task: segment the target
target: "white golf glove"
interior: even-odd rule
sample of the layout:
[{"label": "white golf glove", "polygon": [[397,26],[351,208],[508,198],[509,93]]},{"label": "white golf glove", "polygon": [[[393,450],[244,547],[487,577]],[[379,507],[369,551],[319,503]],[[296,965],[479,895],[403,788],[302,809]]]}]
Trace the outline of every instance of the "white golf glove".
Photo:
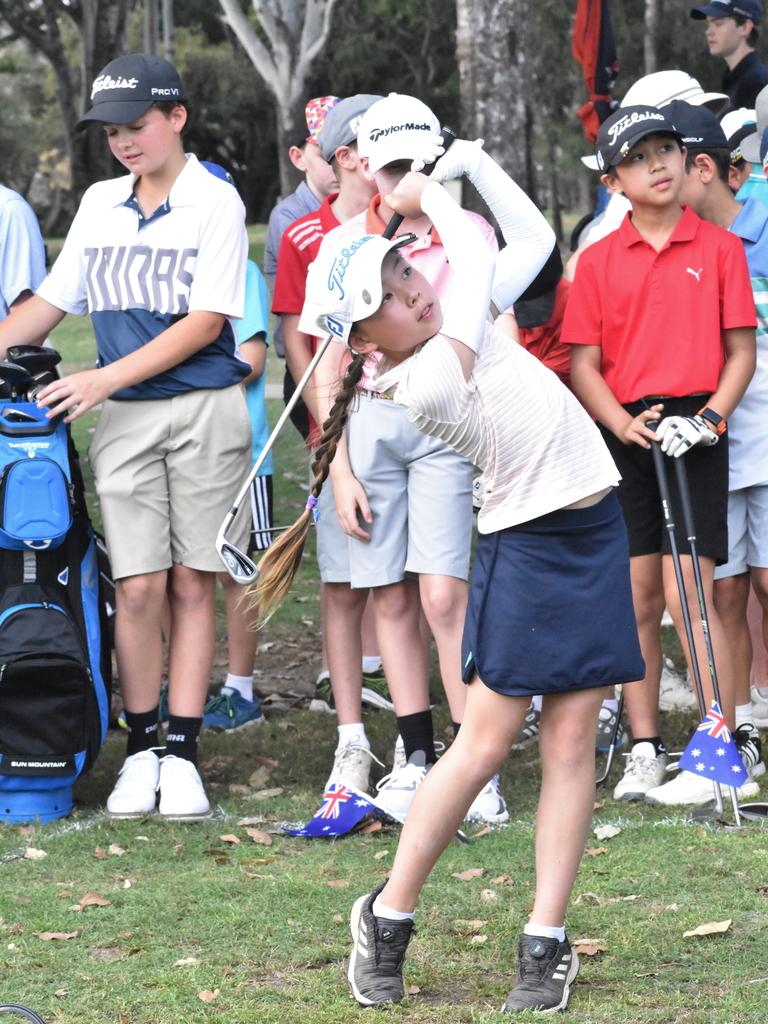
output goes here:
[{"label": "white golf glove", "polygon": [[410,170],[414,172],[419,172],[423,171],[425,167],[433,163],[441,157],[445,152],[443,136],[437,133],[429,132],[419,138],[420,149],[419,153],[413,158]]},{"label": "white golf glove", "polygon": [[465,176],[472,180],[479,168],[484,140],[480,139],[472,141],[456,139],[437,163],[431,177],[440,182],[456,179]]},{"label": "white golf glove", "polygon": [[671,416],[663,418],[656,429],[656,437],[660,441],[662,451],[668,456],[678,458],[695,445],[711,446],[717,443],[718,435],[711,430],[702,416],[697,414],[693,416]]}]

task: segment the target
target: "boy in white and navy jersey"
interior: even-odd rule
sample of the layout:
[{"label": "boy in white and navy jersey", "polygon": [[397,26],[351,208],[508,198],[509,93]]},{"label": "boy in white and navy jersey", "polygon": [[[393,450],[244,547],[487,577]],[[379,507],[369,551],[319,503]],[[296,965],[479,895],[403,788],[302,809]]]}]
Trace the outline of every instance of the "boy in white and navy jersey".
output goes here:
[{"label": "boy in white and navy jersey", "polygon": [[[131,175],[95,184],[85,193],[57,263],[36,294],[1,326],[0,349],[45,335],[68,313],[91,314],[98,350],[97,368],[62,378],[39,393],[39,403],[70,422],[94,406],[103,406],[90,453],[117,590],[116,651],[129,731],[127,758],[107,805],[109,815],[126,818],[152,813],[160,790],[159,812],[164,817],[187,820],[208,815],[209,806],[196,766],[197,741],[214,652],[215,534],[247,465],[252,432],[240,383],[250,370],[237,356],[231,318],[242,317],[247,249],[243,206],[233,187],[213,177],[183,150],[181,135],[187,115],[182,84],[172,64],[153,56],[134,54],[113,60],[94,81],[90,108],[78,125],[103,124],[112,153]],[[161,609],[168,592],[173,620],[169,642],[169,728],[164,758],[156,756],[158,704],[162,667]]]}]

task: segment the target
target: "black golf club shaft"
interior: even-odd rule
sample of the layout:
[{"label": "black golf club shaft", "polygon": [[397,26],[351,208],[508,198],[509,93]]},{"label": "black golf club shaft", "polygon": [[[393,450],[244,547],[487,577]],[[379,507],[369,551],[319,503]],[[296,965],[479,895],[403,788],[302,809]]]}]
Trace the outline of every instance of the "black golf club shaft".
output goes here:
[{"label": "black golf club shaft", "polygon": [[[387,239],[392,238],[404,219],[402,214],[394,213],[388,222],[381,236]],[[441,130],[443,141],[444,154],[449,149],[456,137],[455,133],[449,127],[443,127]],[[437,160],[423,168],[423,173],[429,175],[437,162]]]}]

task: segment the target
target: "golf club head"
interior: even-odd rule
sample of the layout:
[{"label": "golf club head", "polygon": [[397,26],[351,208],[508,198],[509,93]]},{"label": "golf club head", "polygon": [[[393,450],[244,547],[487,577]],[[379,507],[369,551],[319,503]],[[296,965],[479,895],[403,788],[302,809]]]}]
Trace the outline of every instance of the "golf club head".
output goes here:
[{"label": "golf club head", "polygon": [[55,350],[36,345],[18,345],[9,347],[7,353],[8,359],[26,369],[30,374],[34,375],[51,370],[61,362],[61,355]]},{"label": "golf club head", "polygon": [[32,379],[27,389],[27,397],[30,402],[34,401],[41,390],[50,383],[58,379],[58,374],[53,370],[46,370],[35,374]]},{"label": "golf club head", "polygon": [[17,363],[5,360],[0,361],[0,378],[7,384],[17,391],[25,387],[31,382],[32,376],[27,369]]},{"label": "golf club head", "polygon": [[250,558],[234,546],[225,541],[220,541],[218,548],[218,553],[233,580],[241,585],[246,585],[254,581],[259,575],[258,567]]},{"label": "golf club head", "polygon": [[751,821],[758,821],[768,824],[768,802],[748,802],[750,803],[739,804],[739,810],[742,817]]},{"label": "golf club head", "polygon": [[36,1024],[45,1024],[42,1018],[34,1011],[24,1006],[17,1004],[0,1004],[0,1013],[10,1013],[24,1018]]}]

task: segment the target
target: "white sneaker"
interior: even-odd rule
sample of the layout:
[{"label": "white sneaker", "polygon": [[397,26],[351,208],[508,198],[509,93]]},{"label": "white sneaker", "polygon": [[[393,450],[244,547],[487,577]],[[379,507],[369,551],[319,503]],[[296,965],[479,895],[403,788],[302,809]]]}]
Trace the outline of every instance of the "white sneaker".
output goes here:
[{"label": "white sneaker", "polygon": [[674,670],[674,666],[670,659],[664,658],[659,690],[659,709],[663,711],[691,708],[696,707],[696,700],[691,681],[687,674],[684,678]]},{"label": "white sneaker", "polygon": [[396,772],[394,771],[382,778],[377,785],[377,791],[376,802],[379,807],[397,821],[403,822],[413,801],[416,790],[426,775],[428,770],[426,765],[424,752],[419,750],[414,752],[404,766]]},{"label": "white sneaker", "polygon": [[350,787],[363,793],[369,792],[371,762],[375,761],[380,764],[370,749],[355,742],[348,742],[335,750],[333,767],[326,783],[326,792],[331,785]]},{"label": "white sneaker", "polygon": [[466,820],[486,823],[490,825],[498,825],[505,824],[509,819],[509,813],[503,796],[500,789],[499,775],[497,773],[480,792],[471,805],[466,816]]},{"label": "white sneaker", "polygon": [[623,776],[614,789],[613,796],[614,800],[642,800],[648,791],[660,786],[665,776],[668,757],[666,753],[657,754],[654,745],[649,742],[641,742],[633,745],[631,752],[625,755],[626,764]]},{"label": "white sneaker", "polygon": [[762,746],[757,728],[751,723],[745,723],[735,729],[733,734],[742,762],[752,780],[756,779],[765,774],[766,767],[762,757]]},{"label": "white sneaker", "polygon": [[756,727],[768,728],[768,687],[759,687],[751,685],[751,697],[753,713],[753,722]]},{"label": "white sneaker", "polygon": [[199,774],[194,764],[190,761],[174,755],[167,755],[160,760],[160,774],[159,783],[160,797],[158,810],[161,817],[171,820],[187,821],[210,817],[210,806]]},{"label": "white sneaker", "polygon": [[403,770],[407,762],[404,743],[402,736],[398,734],[394,749],[392,769],[391,775]]},{"label": "white sneaker", "polygon": [[126,758],[120,771],[115,785],[107,801],[106,812],[111,818],[128,818],[141,817],[154,813],[157,797],[157,789],[160,772],[160,761],[154,750],[144,750]]},{"label": "white sneaker", "polygon": [[[648,791],[645,796],[645,803],[668,806],[701,806],[716,800],[713,782],[694,773],[683,770],[667,782]],[[759,785],[750,780],[736,790],[738,799],[753,797],[759,793]],[[727,787],[723,787],[723,797],[727,798]]]}]

